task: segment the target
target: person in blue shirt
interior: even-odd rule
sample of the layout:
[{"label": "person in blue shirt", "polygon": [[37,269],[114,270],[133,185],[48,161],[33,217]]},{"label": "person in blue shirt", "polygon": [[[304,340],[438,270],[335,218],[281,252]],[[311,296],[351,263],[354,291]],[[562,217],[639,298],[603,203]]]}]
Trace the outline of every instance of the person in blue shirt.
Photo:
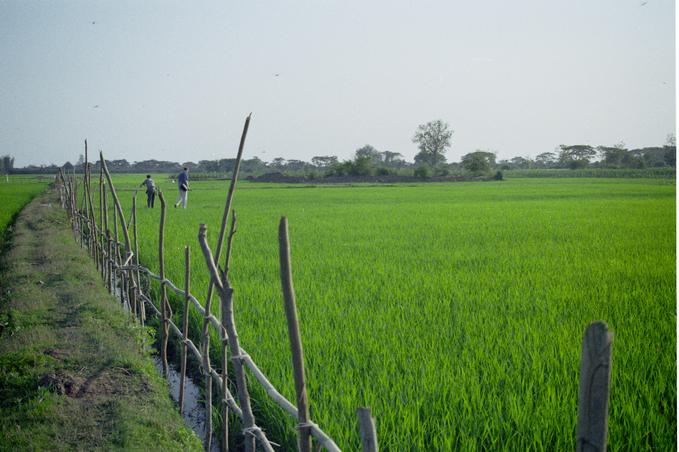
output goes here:
[{"label": "person in blue shirt", "polygon": [[189,189],[189,183],[188,170],[185,166],[182,172],[178,176],[178,187],[179,195],[174,205],[175,209],[181,203],[184,209],[186,208],[187,200],[187,196]]},{"label": "person in blue shirt", "polygon": [[147,202],[147,208],[154,208],[155,191],[156,193],[154,182],[150,175],[147,175],[145,180],[139,186],[146,186]]}]

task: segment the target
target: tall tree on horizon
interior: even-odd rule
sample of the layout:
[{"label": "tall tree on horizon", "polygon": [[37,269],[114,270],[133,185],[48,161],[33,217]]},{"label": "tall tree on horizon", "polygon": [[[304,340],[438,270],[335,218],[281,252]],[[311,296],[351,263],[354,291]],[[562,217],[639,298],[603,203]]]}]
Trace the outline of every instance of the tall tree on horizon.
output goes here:
[{"label": "tall tree on horizon", "polygon": [[417,144],[420,151],[415,157],[415,163],[426,163],[433,167],[446,162],[445,154],[447,150],[451,145],[451,138],[454,132],[447,123],[439,119],[418,126],[412,141]]}]

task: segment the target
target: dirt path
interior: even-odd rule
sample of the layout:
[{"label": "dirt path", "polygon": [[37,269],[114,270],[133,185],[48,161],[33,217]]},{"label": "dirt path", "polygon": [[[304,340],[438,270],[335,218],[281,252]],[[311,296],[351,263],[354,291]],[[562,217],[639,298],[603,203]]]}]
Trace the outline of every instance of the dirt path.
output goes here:
[{"label": "dirt path", "polygon": [[200,440],[184,424],[168,396],[167,386],[157,373],[150,358],[142,354],[140,342],[145,332],[130,321],[115,299],[107,293],[91,260],[75,242],[69,228],[68,221],[54,194],[47,193],[38,197],[23,210],[16,223],[11,247],[2,260],[0,269],[0,450],[94,450],[101,449],[168,450],[201,450]]}]

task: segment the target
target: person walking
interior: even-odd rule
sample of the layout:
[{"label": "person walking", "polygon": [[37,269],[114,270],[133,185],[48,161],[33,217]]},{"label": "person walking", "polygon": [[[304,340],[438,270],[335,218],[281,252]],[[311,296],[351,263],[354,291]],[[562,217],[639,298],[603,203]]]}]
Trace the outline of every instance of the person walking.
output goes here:
[{"label": "person walking", "polygon": [[150,175],[147,175],[145,180],[139,186],[146,186],[147,202],[147,208],[154,208],[154,201],[156,192],[156,188],[153,180]]},{"label": "person walking", "polygon": [[178,176],[178,187],[179,195],[174,205],[175,209],[181,201],[181,203],[184,209],[186,208],[187,200],[187,196],[189,189],[189,185],[188,168],[184,167],[182,172]]}]

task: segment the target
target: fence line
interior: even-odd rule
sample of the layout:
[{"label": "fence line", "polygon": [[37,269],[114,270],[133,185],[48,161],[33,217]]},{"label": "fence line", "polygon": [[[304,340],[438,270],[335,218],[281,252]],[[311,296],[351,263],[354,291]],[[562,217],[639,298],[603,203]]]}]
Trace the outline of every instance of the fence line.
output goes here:
[{"label": "fence line", "polygon": [[[231,208],[245,138],[250,120],[249,115],[245,123],[233,176],[227,196],[217,247],[213,256],[206,239],[206,226],[201,224],[198,239],[210,276],[205,306],[190,293],[189,272],[190,249],[185,247],[185,279],[183,290],[164,276],[164,247],[165,201],[162,192],[157,193],[161,204],[161,218],[159,230],[159,275],[140,264],[135,191],[130,221],[126,221],[102,152],[100,152],[99,203],[99,223],[92,203],[91,168],[87,160],[87,144],[85,140],[85,169],[83,177],[83,200],[78,207],[78,183],[75,174],[68,174],[60,169],[56,179],[60,202],[69,219],[76,242],[87,251],[94,261],[108,290],[119,299],[135,320],[144,326],[147,306],[161,321],[161,355],[164,376],[168,375],[167,348],[170,331],[177,337],[181,346],[181,366],[179,411],[182,411],[188,352],[200,363],[206,391],[206,451],[211,449],[212,426],[211,421],[213,384],[219,389],[223,429],[221,433],[221,451],[228,451],[228,414],[230,410],[242,420],[245,450],[251,452],[256,450],[255,439],[264,450],[273,451],[272,444],[255,421],[251,408],[245,373],[246,367],[271,399],[297,421],[299,451],[311,450],[311,436],[326,450],[333,452],[341,451],[334,440],[310,419],[304,379],[304,362],[290,269],[290,252],[286,218],[282,217],[279,228],[280,273],[293,362],[297,407],[278,391],[239,343],[233,313],[233,290],[229,281],[231,246],[236,229],[236,217]],[[576,450],[588,450],[591,446],[601,451],[606,449],[612,338],[604,322],[595,322],[584,332],[578,410]],[[377,437],[374,420],[368,408],[360,408],[357,414],[363,452],[377,451]],[[221,338],[222,375],[210,363],[210,325]],[[203,319],[198,346],[188,337],[188,318],[191,305]],[[182,298],[184,305],[181,329],[172,321],[172,313],[167,294],[167,288]],[[149,289],[152,279],[160,284],[159,308],[142,286],[142,274]],[[234,367],[238,402],[228,387],[228,360]],[[223,269],[218,265],[229,214],[231,218]],[[212,290],[218,291],[221,320],[211,313]],[[108,196],[113,200],[113,231],[109,228],[108,211]],[[128,223],[132,229],[132,240],[129,233]],[[124,241],[120,242],[119,231]]]},{"label": "fence line", "polygon": [[[181,345],[181,395],[187,372],[185,361],[189,353],[200,363],[205,380],[206,402],[211,405],[211,392],[213,383],[219,389],[221,411],[224,427],[221,434],[222,450],[228,449],[228,414],[230,410],[243,421],[243,434],[246,449],[254,452],[256,448],[273,451],[271,443],[262,429],[256,423],[250,406],[245,372],[245,367],[274,402],[292,417],[299,418],[299,409],[276,389],[246,351],[239,345],[232,309],[233,289],[228,281],[232,239],[235,233],[235,216],[231,209],[237,174],[235,171],[227,198],[223,224],[226,231],[226,220],[231,214],[231,228],[228,235],[224,269],[217,265],[218,247],[213,258],[204,237],[206,263],[211,271],[209,294],[204,307],[190,292],[188,267],[189,251],[185,249],[185,282],[183,290],[164,276],[164,222],[162,218],[164,199],[161,192],[161,223],[159,233],[159,256],[160,274],[156,274],[139,263],[136,203],[136,192],[132,199],[132,212],[127,222],[102,153],[100,151],[99,203],[98,220],[91,198],[91,167],[87,160],[82,180],[83,200],[78,204],[78,183],[75,175],[60,171],[57,180],[61,205],[66,211],[71,223],[75,239],[93,259],[109,291],[118,298],[134,319],[144,325],[147,307],[161,320],[161,359],[167,376],[167,341],[170,334],[175,334]],[[302,428],[324,448],[330,451],[340,451],[334,440],[316,424],[309,420]],[[221,339],[222,375],[209,363],[209,327],[215,329]],[[204,331],[197,346],[188,336],[188,316],[192,305],[203,319]],[[174,323],[167,298],[166,288],[182,297],[185,306],[181,328]],[[239,402],[230,392],[227,383],[228,360],[233,365]],[[210,298],[212,290],[217,290],[221,304],[221,320],[211,313]],[[160,284],[159,307],[147,292],[152,279]],[[238,164],[242,155],[242,149],[250,117],[248,116],[239,148]],[[205,446],[207,451],[211,446],[211,426],[208,425]],[[113,203],[113,227],[109,223],[109,196]],[[207,420],[211,419],[211,407],[207,406]],[[142,286],[142,277],[146,278],[146,291]],[[183,397],[178,408],[182,411]]]}]

